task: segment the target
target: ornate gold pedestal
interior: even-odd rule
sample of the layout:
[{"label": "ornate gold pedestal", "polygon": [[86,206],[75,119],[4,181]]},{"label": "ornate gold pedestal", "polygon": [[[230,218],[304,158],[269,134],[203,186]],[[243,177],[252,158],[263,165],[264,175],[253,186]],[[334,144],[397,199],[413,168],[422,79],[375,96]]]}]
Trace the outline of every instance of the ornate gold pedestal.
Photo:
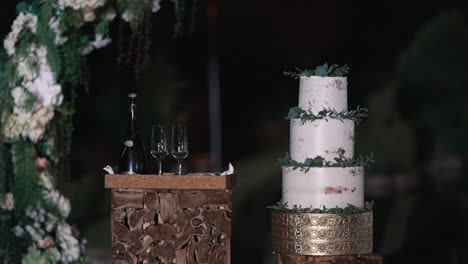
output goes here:
[{"label": "ornate gold pedestal", "polygon": [[373,216],[371,212],[347,214],[328,214],[306,213],[299,213],[275,210],[272,210],[272,225],[273,247],[274,251],[281,254],[304,255],[314,256],[335,255],[343,255],[364,254],[371,253],[373,248]]}]

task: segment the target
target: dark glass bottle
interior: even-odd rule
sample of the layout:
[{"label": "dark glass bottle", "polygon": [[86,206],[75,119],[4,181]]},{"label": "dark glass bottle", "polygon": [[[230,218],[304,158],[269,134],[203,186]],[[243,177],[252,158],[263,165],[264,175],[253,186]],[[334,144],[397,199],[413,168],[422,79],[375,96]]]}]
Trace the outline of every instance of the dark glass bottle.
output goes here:
[{"label": "dark glass bottle", "polygon": [[128,129],[127,136],[123,144],[124,148],[121,156],[118,169],[120,174],[142,174],[145,172],[146,162],[146,154],[144,145],[141,139],[137,130],[136,123],[136,101],[137,93],[130,93],[129,96],[130,103],[129,104],[129,125]]}]

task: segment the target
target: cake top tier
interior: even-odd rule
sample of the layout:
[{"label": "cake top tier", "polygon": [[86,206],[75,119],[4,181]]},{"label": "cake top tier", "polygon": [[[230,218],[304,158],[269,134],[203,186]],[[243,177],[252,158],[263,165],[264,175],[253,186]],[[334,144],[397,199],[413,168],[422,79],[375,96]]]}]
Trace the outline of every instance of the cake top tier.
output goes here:
[{"label": "cake top tier", "polygon": [[333,109],[338,112],[347,110],[348,106],[347,101],[347,77],[331,77],[309,76],[311,77],[301,76],[300,78],[299,101],[299,107],[304,110],[308,110],[315,114],[325,109]]}]

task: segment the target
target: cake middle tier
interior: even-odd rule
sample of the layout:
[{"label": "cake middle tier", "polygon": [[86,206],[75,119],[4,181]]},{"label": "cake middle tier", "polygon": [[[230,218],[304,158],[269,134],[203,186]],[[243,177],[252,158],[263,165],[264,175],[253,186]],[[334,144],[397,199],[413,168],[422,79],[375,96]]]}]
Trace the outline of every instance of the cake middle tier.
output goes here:
[{"label": "cake middle tier", "polygon": [[282,174],[283,181],[282,186],[282,202],[287,202],[289,209],[296,205],[305,208],[323,208],[324,205],[327,208],[346,207],[350,204],[360,208],[364,206],[364,167],[311,167],[307,172],[299,169],[293,170],[293,167],[282,167]]},{"label": "cake middle tier", "polygon": [[[333,158],[343,155],[348,158],[354,158],[354,121],[350,120],[346,120],[330,119],[326,120],[322,119],[313,121],[308,121],[304,123],[299,119],[292,119],[290,122],[290,153],[291,159],[300,162],[304,162],[306,158],[313,158],[320,155],[328,161],[334,162]],[[340,149],[344,150],[344,154],[340,153]]]}]

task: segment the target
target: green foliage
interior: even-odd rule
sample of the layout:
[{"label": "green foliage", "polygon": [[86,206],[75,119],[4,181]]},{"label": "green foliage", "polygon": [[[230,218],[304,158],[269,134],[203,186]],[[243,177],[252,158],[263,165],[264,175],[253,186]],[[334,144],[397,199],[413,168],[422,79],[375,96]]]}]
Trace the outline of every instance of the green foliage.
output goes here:
[{"label": "green foliage", "polygon": [[17,223],[12,221],[11,215],[4,213],[0,208],[0,263],[5,264],[14,263],[18,263],[18,259],[20,259],[27,246],[21,238],[16,237],[11,228]]},{"label": "green foliage", "polygon": [[[11,62],[8,58],[4,50],[0,51],[0,122],[3,122],[3,118],[11,113],[13,105],[13,99],[11,95],[11,91],[12,85],[11,85],[16,79],[15,75],[15,70]],[[1,132],[0,134],[0,140],[1,138]]]},{"label": "green foliage", "polygon": [[25,2],[24,1],[19,3],[18,3],[16,7],[17,13],[24,13],[29,11],[30,10],[30,6]]},{"label": "green foliage", "polygon": [[[461,10],[453,8],[444,11],[430,19],[420,28],[411,41],[398,57],[396,79],[398,84],[399,112],[407,119],[411,120],[412,124],[428,135],[423,137],[435,137],[437,142],[444,149],[451,152],[457,152],[464,156],[468,151],[468,105],[465,101],[468,97],[468,90],[465,85],[468,81],[468,39],[467,14]],[[424,156],[430,158],[430,146]]]},{"label": "green foliage", "polygon": [[302,70],[296,67],[296,71],[284,71],[283,73],[285,76],[289,76],[295,79],[299,79],[299,78],[304,76],[307,77],[314,76],[327,77],[325,76],[334,77],[342,77],[346,76],[349,72],[350,68],[347,64],[340,66],[336,64],[334,64],[330,66],[326,63],[324,65],[318,66],[314,69],[310,69]]},{"label": "green foliage", "polygon": [[174,2],[175,6],[175,10],[176,22],[174,26],[174,35],[176,36],[180,36],[183,34],[184,28],[184,20],[186,11],[185,4],[185,0],[175,0]]},{"label": "green foliage", "polygon": [[1,143],[0,144],[0,193],[4,193],[7,192],[8,188],[8,176],[10,176],[10,174],[8,170],[8,149],[7,149],[5,144]]},{"label": "green foliage", "polygon": [[9,77],[12,73],[13,68],[10,63],[4,50],[0,51],[0,193],[7,191],[9,186],[12,172],[10,161],[10,152],[8,147],[4,144],[1,131],[3,120],[5,118],[11,113],[13,104],[13,99],[10,93],[11,89],[9,83]]},{"label": "green foliage", "polygon": [[12,192],[15,198],[15,216],[17,217],[23,214],[25,209],[28,204],[34,201],[37,201],[40,196],[40,190],[36,183],[37,170],[35,164],[35,159],[36,157],[34,147],[32,143],[25,141],[17,141],[12,144],[12,157],[14,177]]},{"label": "green foliage", "polygon": [[60,259],[60,253],[56,247],[49,247],[44,251],[42,252],[36,249],[30,250],[26,256],[22,259],[22,263],[20,264],[56,264]]},{"label": "green foliage", "polygon": [[341,168],[350,167],[368,167],[375,162],[373,158],[373,153],[369,156],[359,156],[352,158],[348,158],[344,156],[345,151],[343,149],[339,149],[339,157],[335,157],[333,162],[325,160],[325,158],[321,156],[317,156],[313,158],[307,158],[303,163],[293,160],[287,151],[284,158],[280,159],[280,165],[286,167],[292,167],[294,170],[299,169],[302,171],[307,172],[313,167],[343,167]]},{"label": "green foliage", "polygon": [[68,9],[63,12],[59,12],[59,15],[61,23],[60,22],[59,28],[68,35],[69,34],[74,32],[83,25],[82,21],[82,17],[79,11],[74,10],[70,9]]},{"label": "green foliage", "polygon": [[49,26],[49,22],[53,15],[54,9],[52,5],[52,1],[48,0],[42,0],[39,2],[38,13],[38,22],[36,36],[37,34],[37,39],[42,45],[46,46],[47,50],[47,58],[52,70],[57,75],[55,76],[60,76],[62,69],[62,61],[59,52],[58,48],[55,44],[54,39],[54,34]]},{"label": "green foliage", "polygon": [[130,25],[132,29],[132,31],[136,32],[138,31],[140,26],[143,22],[145,18],[146,15],[151,11],[152,5],[152,1],[150,0],[117,0],[117,4],[120,11],[121,11],[125,10],[131,17],[130,21]]},{"label": "green foliage", "polygon": [[79,53],[79,49],[88,43],[89,39],[87,36],[82,36],[79,32],[75,32],[70,34],[67,43],[60,49],[60,53],[62,57],[63,61],[63,65],[68,65],[63,70],[61,78],[61,83],[66,84],[63,88],[66,88],[68,84],[73,89],[78,86],[83,84],[86,80],[86,72],[85,68],[86,62],[86,58]]},{"label": "green foliage", "polygon": [[329,108],[325,108],[316,114],[312,113],[310,110],[306,111],[297,106],[290,108],[289,112],[285,119],[289,120],[296,119],[300,119],[302,124],[313,121],[323,119],[328,120],[329,118],[333,119],[337,119],[343,122],[343,120],[352,120],[358,125],[364,118],[368,117],[368,110],[365,108],[360,108],[359,106],[354,110],[345,110],[338,112],[334,109]]},{"label": "green foliage", "polygon": [[288,203],[284,203],[280,201],[275,204],[266,208],[277,210],[298,213],[306,213],[329,214],[348,214],[357,213],[372,212],[373,210],[374,202],[372,201],[370,202],[366,201],[364,207],[357,207],[348,203],[348,207],[341,208],[343,207],[327,208],[324,206],[321,208],[303,208],[300,206],[295,205],[291,208],[289,208]]},{"label": "green foliage", "polygon": [[88,264],[91,262],[85,257],[80,257],[79,259],[73,262],[73,264]]},{"label": "green foliage", "polygon": [[107,20],[103,20],[97,24],[95,28],[95,30],[96,34],[107,35],[109,30],[109,22]]}]

